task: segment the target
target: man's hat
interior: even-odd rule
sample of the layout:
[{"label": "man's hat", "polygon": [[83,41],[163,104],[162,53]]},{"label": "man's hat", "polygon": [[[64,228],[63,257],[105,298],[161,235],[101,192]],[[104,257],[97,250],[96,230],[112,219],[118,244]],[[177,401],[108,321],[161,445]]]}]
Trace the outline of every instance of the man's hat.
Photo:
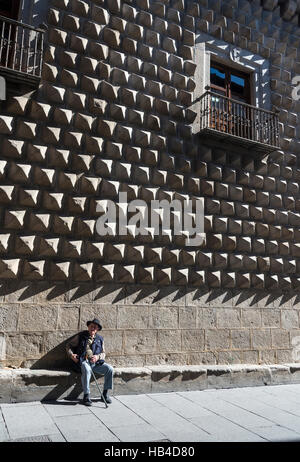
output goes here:
[{"label": "man's hat", "polygon": [[92,319],[94,320],[88,321],[87,322],[87,326],[88,326],[92,323],[97,324],[99,328],[99,330],[102,330],[102,325],[101,325],[99,320],[96,318]]}]

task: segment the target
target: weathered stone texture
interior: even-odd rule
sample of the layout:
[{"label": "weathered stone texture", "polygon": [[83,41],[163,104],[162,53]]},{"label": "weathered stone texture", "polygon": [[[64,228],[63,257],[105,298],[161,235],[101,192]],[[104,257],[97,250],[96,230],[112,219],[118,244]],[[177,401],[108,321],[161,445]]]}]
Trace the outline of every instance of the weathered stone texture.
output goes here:
[{"label": "weathered stone texture", "polygon": [[[34,286],[30,283],[22,284],[11,286],[15,296],[8,290],[1,308],[3,316],[2,327],[5,332],[5,350],[1,357],[4,364],[20,365],[24,363],[26,356],[26,364],[43,364],[51,368],[65,363],[64,341],[80,329],[84,329],[88,319],[95,315],[101,319],[108,358],[115,365],[128,363],[139,365],[172,361],[173,364],[222,363],[267,363],[282,362],[284,357],[298,359],[298,350],[300,331],[297,324],[299,308],[297,295],[291,293],[287,296],[274,295],[271,300],[271,304],[279,307],[270,309],[270,297],[265,292],[266,296],[255,300],[255,291],[244,298],[233,292],[202,291],[200,299],[198,291],[182,293],[175,288],[170,292],[166,289],[149,288],[148,294],[141,288],[133,292],[130,284],[125,291],[120,287],[106,285],[102,288],[93,286],[79,286],[74,290],[65,285],[47,288],[44,283]],[[227,318],[224,313],[228,313],[231,322],[225,328],[218,326],[218,320]],[[13,301],[16,308],[8,315],[8,303]],[[187,304],[198,295],[198,302],[191,307]],[[276,314],[275,318],[267,315],[270,310]],[[208,308],[207,304],[217,306]],[[261,324],[264,319],[269,322]]]},{"label": "weathered stone texture", "polygon": [[[291,99],[291,77],[300,73],[299,54],[299,2],[256,1],[196,2],[189,0],[164,2],[132,1],[82,1],[52,0],[48,17],[48,28],[41,85],[35,93],[11,96],[1,107],[0,124],[1,159],[0,164],[0,279],[2,286],[0,312],[0,331],[6,339],[6,353],[1,355],[1,362],[21,365],[23,360],[33,363],[43,356],[51,364],[49,353],[68,334],[84,328],[87,319],[97,315],[102,321],[110,360],[120,365],[138,365],[166,363],[286,362],[297,354],[300,303],[298,299],[300,258],[299,237],[300,210],[299,193],[299,103]],[[192,107],[199,63],[193,61],[196,39],[204,32],[269,60],[272,110],[278,109],[281,128],[281,149],[262,158],[249,156],[247,151],[200,142],[192,127],[196,114]],[[204,207],[205,237],[200,247],[186,247],[185,239],[166,230],[164,236],[138,235],[136,224],[129,226],[126,235],[119,236],[113,224],[109,224],[111,236],[98,236],[96,219],[104,214],[108,198],[117,202],[119,192],[127,192],[127,200],[142,199],[148,204],[151,200],[202,199]],[[139,212],[145,216],[145,206]]]}]

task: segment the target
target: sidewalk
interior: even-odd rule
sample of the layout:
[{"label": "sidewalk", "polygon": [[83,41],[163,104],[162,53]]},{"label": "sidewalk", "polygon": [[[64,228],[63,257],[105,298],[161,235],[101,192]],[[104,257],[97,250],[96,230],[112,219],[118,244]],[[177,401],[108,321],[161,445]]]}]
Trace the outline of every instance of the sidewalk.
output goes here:
[{"label": "sidewalk", "polygon": [[0,441],[73,442],[152,442],[264,442],[269,441],[292,442],[300,442],[300,384],[292,385],[284,385],[167,393],[131,395],[120,395],[113,398],[113,402],[107,410],[102,402],[95,400],[92,407],[86,407],[78,401],[60,401],[49,403],[36,402],[0,405]]}]

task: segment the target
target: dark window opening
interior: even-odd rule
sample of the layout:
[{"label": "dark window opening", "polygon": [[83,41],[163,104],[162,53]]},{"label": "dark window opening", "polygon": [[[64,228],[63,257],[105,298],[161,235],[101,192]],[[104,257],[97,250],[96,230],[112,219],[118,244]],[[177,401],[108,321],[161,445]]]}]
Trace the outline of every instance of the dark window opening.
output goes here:
[{"label": "dark window opening", "polygon": [[217,87],[224,88],[225,91],[225,78],[226,74],[217,69],[216,67],[212,66],[210,72],[211,76],[210,74],[211,85],[214,85],[212,86]]},{"label": "dark window opening", "polygon": [[238,71],[227,66],[217,63],[212,62],[210,72],[210,86],[212,91],[232,99],[236,99],[247,104],[251,104],[250,83],[250,74]]},{"label": "dark window opening", "polygon": [[251,104],[250,85],[250,75],[236,70],[224,65],[212,61],[210,71],[210,88],[212,92],[221,96],[222,98],[215,95],[211,97],[211,123],[212,127],[218,130],[226,132],[239,134],[239,136],[245,136],[248,129],[248,122],[249,112],[247,106],[238,105],[231,101],[231,99],[242,103]]},{"label": "dark window opening", "polygon": [[24,87],[33,86],[34,88],[41,77],[44,30],[32,26],[20,21],[21,0],[0,0],[0,74],[6,78],[8,93],[11,89],[13,93],[17,89],[22,93]]},{"label": "dark window opening", "polygon": [[20,2],[20,0],[0,0],[0,16],[3,16],[14,20],[18,20],[19,16]]}]

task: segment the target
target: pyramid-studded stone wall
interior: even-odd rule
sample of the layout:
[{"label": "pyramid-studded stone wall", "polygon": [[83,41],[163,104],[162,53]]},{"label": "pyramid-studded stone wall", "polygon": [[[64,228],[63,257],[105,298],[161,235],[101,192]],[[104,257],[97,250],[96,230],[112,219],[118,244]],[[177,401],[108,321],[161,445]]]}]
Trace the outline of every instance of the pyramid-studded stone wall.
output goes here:
[{"label": "pyramid-studded stone wall", "polygon": [[[297,12],[287,19],[288,10],[277,2],[243,1],[188,1],[51,0],[41,85],[36,92],[11,98],[1,105],[0,266],[1,291],[0,327],[0,359],[5,364],[41,366],[64,363],[62,341],[84,326],[89,317],[96,315],[102,320],[109,358],[117,365],[227,363],[289,362],[297,359],[299,328],[300,209],[298,156],[300,151],[299,113],[300,102],[292,99],[292,78],[300,73],[300,29],[295,19]],[[195,41],[202,32],[259,55],[270,62],[270,84],[272,108],[280,110],[281,149],[263,158],[250,158],[245,151],[206,144],[191,132],[196,113],[191,107],[198,63],[194,61]],[[168,199],[204,198],[206,241],[199,247],[186,247],[184,238],[177,236],[137,236],[133,227],[127,236],[99,236],[96,230],[97,206],[107,200],[117,201],[120,192],[127,192],[128,200],[141,199],[145,201]]]}]

